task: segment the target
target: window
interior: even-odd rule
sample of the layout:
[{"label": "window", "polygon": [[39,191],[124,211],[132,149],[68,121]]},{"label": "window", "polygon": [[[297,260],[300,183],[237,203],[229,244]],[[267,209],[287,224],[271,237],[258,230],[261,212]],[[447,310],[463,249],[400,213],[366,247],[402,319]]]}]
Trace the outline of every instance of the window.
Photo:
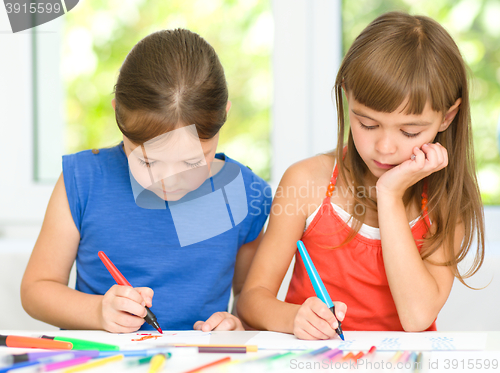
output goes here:
[{"label": "window", "polygon": [[500,205],[500,164],[499,145],[500,129],[496,126],[500,119],[500,76],[498,42],[500,35],[500,4],[496,1],[463,1],[445,0],[437,2],[430,0],[423,1],[393,0],[376,1],[372,0],[362,0],[353,2],[344,1],[342,9],[344,52],[348,49],[355,37],[377,16],[388,11],[399,10],[414,14],[420,14],[428,16],[441,23],[454,39],[471,71],[471,111],[478,176],[484,205]]},{"label": "window", "polygon": [[270,114],[272,83],[270,60],[271,56],[273,23],[270,2],[266,0],[240,1],[219,0],[215,1],[184,0],[155,2],[129,1],[117,3],[89,0],[79,4],[75,10],[65,16],[64,39],[63,76],[66,89],[66,121],[67,125],[65,141],[67,153],[90,148],[111,146],[121,141],[121,134],[117,127],[111,105],[112,93],[119,69],[128,52],[140,39],[159,29],[186,28],[198,33],[214,47],[224,67],[229,87],[229,95],[232,105],[227,122],[221,131],[219,150],[247,165],[264,178],[270,179]]},{"label": "window", "polygon": [[0,184],[0,237],[36,237],[55,180],[59,175],[61,167],[62,143],[61,89],[58,69],[60,58],[58,51],[60,20],[58,19],[33,29],[14,34],[10,32],[10,26],[6,12],[0,12],[0,30],[9,30],[0,35],[2,50],[6,51],[0,60],[0,109],[1,115],[0,144],[5,158],[1,167],[2,177]]}]

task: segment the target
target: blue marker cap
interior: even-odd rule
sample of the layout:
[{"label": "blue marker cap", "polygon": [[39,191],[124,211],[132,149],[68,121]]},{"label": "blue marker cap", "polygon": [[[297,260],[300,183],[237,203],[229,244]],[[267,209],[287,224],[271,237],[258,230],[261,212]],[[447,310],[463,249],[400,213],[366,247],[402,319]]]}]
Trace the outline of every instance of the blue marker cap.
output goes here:
[{"label": "blue marker cap", "polygon": [[332,301],[318,273],[302,241],[300,239],[297,243],[298,249],[300,253],[306,268],[308,274],[316,294],[319,299],[320,299],[330,308],[334,306]]},{"label": "blue marker cap", "polygon": [[[304,244],[301,240],[297,240],[297,246],[300,253],[305,266],[309,277],[315,291],[317,297],[325,303],[330,309],[336,318],[335,311],[335,307],[315,267],[310,257]],[[338,324],[338,328],[335,330],[342,340],[344,340],[343,332],[341,328],[341,323],[337,318]]]}]

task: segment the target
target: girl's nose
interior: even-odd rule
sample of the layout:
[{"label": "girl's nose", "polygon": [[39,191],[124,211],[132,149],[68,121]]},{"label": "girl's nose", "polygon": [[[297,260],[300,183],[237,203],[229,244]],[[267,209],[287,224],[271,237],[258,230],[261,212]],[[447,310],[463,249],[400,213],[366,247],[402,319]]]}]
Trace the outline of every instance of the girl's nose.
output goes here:
[{"label": "girl's nose", "polygon": [[167,191],[171,191],[177,189],[177,185],[179,180],[179,175],[175,173],[173,174],[169,174],[168,176],[164,176],[161,180],[162,185]]},{"label": "girl's nose", "polygon": [[174,185],[177,181],[179,177],[179,173],[183,171],[177,167],[174,164],[164,163],[160,169],[159,167],[155,176],[155,181],[159,181],[162,180],[165,185],[169,184],[170,185]]},{"label": "girl's nose", "polygon": [[391,136],[387,135],[382,135],[376,142],[376,149],[379,153],[386,154],[391,154],[395,152],[396,150],[396,145],[395,141],[392,140]]}]

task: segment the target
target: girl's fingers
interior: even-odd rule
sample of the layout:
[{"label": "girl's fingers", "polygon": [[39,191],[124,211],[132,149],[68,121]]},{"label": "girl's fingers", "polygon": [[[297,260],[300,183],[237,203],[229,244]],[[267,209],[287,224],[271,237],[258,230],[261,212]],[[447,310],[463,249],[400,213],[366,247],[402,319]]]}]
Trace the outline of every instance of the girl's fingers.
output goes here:
[{"label": "girl's fingers", "polygon": [[[300,337],[302,338],[300,339],[309,339],[324,340],[332,338],[334,336],[330,336],[322,331],[321,327],[319,327],[319,328],[315,325],[309,320],[303,320],[303,322],[296,326],[298,327],[299,333],[295,332],[294,331],[294,335],[301,334],[300,331],[304,332],[306,334],[305,338]],[[325,323],[324,328],[325,326],[328,330],[328,324]]]},{"label": "girl's fingers", "polygon": [[219,331],[227,331],[240,330],[244,330],[240,320],[234,316],[232,317],[229,316],[225,318],[212,330]]},{"label": "girl's fingers", "polygon": [[139,329],[145,320],[129,313],[110,308],[105,313],[103,316],[104,318],[104,329],[110,332],[115,333],[132,332]]},{"label": "girl's fingers", "polygon": [[305,340],[312,340],[325,339],[323,338],[319,338],[312,334],[307,331],[307,330],[298,328],[295,332],[294,330],[294,334],[297,338]]},{"label": "girl's fingers", "polygon": [[194,324],[193,328],[196,330],[201,330],[207,332],[212,330],[219,331],[244,330],[241,321],[235,316],[227,312],[217,312],[212,315],[205,321],[198,321]]},{"label": "girl's fingers", "polygon": [[338,326],[338,322],[336,317],[335,316],[327,306],[323,304],[325,306],[323,307],[317,307],[315,310],[313,307],[312,311],[317,315],[319,323],[314,323],[322,330],[328,329],[327,328],[327,326],[334,330],[339,327]]},{"label": "girl's fingers", "polygon": [[347,311],[347,306],[345,303],[336,301],[337,302],[333,302],[335,306],[335,314],[336,318],[340,321],[343,321],[345,317],[345,315]]},{"label": "girl's fingers", "polygon": [[152,299],[154,295],[154,291],[150,288],[146,287],[136,287],[138,288],[134,288],[142,297],[144,301],[148,307],[152,307]]},{"label": "girl's fingers", "polygon": [[132,329],[136,330],[140,328],[141,326],[145,321],[143,318],[139,317],[123,312],[119,312],[114,319],[116,324],[120,327],[126,329]]},{"label": "girl's fingers", "polygon": [[438,164],[439,160],[439,155],[435,148],[435,146],[430,144],[424,144],[422,147],[422,151],[425,153],[426,157],[426,164],[433,168]]},{"label": "girl's fingers", "polygon": [[420,148],[416,147],[413,149],[413,153],[415,156],[415,164],[419,167],[423,167],[425,163],[426,158],[425,154]]},{"label": "girl's fingers", "polygon": [[338,326],[338,322],[336,318],[327,306],[317,297],[312,297],[307,299],[302,308],[301,316],[302,320],[299,322],[299,326],[318,339],[328,339],[333,338],[336,334],[335,330]]},{"label": "girl's fingers", "polygon": [[141,294],[135,289],[129,286],[127,286],[113,285],[110,289],[109,291],[116,296],[121,297],[127,298],[139,304],[145,304],[144,300]]},{"label": "girl's fingers", "polygon": [[423,144],[422,149],[426,156],[426,165],[431,171],[436,171],[441,169],[447,165],[447,150],[438,143],[434,144]]},{"label": "girl's fingers", "polygon": [[147,312],[143,304],[137,303],[137,302],[125,297],[118,296],[114,298],[112,304],[113,308],[119,311],[125,312],[142,318],[146,316]]},{"label": "girl's fingers", "polygon": [[193,326],[193,330],[201,330],[201,328],[204,323],[205,322],[200,320],[196,322]]}]

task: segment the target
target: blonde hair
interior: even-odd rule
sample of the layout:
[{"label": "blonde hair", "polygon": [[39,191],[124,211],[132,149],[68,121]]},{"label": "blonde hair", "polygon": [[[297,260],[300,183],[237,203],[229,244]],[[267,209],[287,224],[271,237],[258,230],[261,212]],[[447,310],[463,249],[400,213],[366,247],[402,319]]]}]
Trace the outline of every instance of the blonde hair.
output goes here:
[{"label": "blonde hair", "polygon": [[[433,234],[425,238],[421,255],[424,260],[444,244],[446,252],[446,262],[437,264],[450,266],[455,276],[462,282],[477,272],[484,260],[484,232],[483,209],[475,171],[471,126],[470,109],[466,67],[457,45],[441,25],[426,16],[413,16],[399,12],[390,12],[379,17],[367,26],[355,40],[343,60],[336,79],[335,92],[338,114],[338,142],[335,154],[339,164],[341,178],[346,181],[348,175],[355,188],[362,185],[367,168],[355,148],[350,129],[348,134],[347,151],[343,160],[345,129],[343,87],[360,103],[376,111],[391,113],[407,100],[405,114],[421,114],[428,100],[433,110],[445,114],[458,98],[462,98],[458,112],[448,129],[437,134],[435,141],[443,145],[448,151],[449,163],[447,167],[428,176],[428,209],[434,229]],[[404,204],[419,203],[425,180],[421,180],[406,191]],[[474,234],[477,240],[477,249],[473,263],[468,271],[462,275],[457,266],[472,248]],[[465,233],[459,252],[455,256],[454,245],[455,231],[458,221],[464,225]],[[376,208],[376,202],[367,196],[354,195],[356,202],[368,208]],[[364,212],[355,216],[358,221],[346,241],[352,240],[364,220]]]}]

